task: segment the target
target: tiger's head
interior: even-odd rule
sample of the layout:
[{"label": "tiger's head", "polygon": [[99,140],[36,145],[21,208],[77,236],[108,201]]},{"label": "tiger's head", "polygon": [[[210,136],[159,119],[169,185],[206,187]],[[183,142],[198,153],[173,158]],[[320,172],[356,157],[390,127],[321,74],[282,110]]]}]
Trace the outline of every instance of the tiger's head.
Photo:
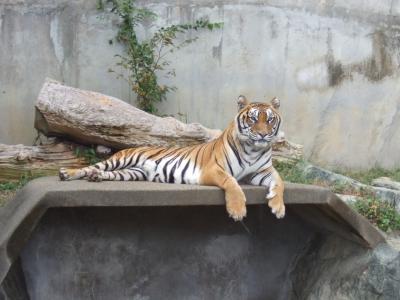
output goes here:
[{"label": "tiger's head", "polygon": [[256,148],[262,148],[269,147],[274,139],[278,134],[281,121],[281,118],[278,112],[280,102],[277,98],[273,98],[270,103],[263,103],[255,102],[251,103],[243,96],[239,96],[238,101],[238,107],[239,111],[236,117],[236,122],[237,136],[240,141],[252,145]]}]

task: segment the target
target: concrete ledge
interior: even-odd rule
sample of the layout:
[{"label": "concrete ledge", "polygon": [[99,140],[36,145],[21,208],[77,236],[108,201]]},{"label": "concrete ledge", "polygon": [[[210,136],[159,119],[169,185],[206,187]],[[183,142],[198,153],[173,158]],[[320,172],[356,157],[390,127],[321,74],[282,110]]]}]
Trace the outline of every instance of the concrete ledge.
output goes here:
[{"label": "concrete ledge", "polygon": [[[161,184],[145,182],[111,182],[93,183],[82,181],[60,182],[55,176],[37,179],[32,181],[17,194],[14,200],[9,202],[0,212],[0,282],[2,282],[14,262],[20,254],[21,250],[42,217],[49,208],[76,207],[119,207],[142,206],[201,206],[224,205],[224,198],[223,191],[215,187],[169,184]],[[383,234],[370,224],[366,219],[355,212],[330,191],[319,187],[286,183],[285,202],[288,208],[309,223],[325,232],[332,232],[347,239],[355,241],[367,247],[373,247],[385,241]],[[265,192],[264,188],[245,185],[243,188],[249,205],[265,204]],[[284,218],[291,218],[289,214]]]}]

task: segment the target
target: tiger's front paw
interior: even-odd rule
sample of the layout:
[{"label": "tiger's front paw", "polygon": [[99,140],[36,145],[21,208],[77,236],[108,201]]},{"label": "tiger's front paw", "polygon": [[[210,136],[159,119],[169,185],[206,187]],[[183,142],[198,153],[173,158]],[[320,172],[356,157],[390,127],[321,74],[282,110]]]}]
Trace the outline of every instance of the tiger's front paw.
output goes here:
[{"label": "tiger's front paw", "polygon": [[103,178],[102,177],[101,171],[97,170],[98,169],[94,169],[90,171],[92,172],[87,176],[87,180],[91,182],[101,182]]},{"label": "tiger's front paw", "polygon": [[276,196],[268,201],[268,205],[271,209],[272,213],[275,214],[278,219],[280,219],[284,217],[285,215],[285,206],[283,200],[283,198],[278,196],[279,195],[274,195]]},{"label": "tiger's front paw", "polygon": [[231,200],[227,201],[226,206],[227,211],[230,217],[231,217],[236,221],[240,221],[246,216],[247,212],[246,207],[245,200],[241,199],[233,199],[235,200]]}]

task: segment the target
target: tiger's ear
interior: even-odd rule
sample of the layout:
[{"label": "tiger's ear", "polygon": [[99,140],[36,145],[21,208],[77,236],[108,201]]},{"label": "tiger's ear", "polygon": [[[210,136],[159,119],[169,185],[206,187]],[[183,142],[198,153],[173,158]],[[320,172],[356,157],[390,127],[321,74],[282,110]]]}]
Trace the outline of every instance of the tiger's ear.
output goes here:
[{"label": "tiger's ear", "polygon": [[274,97],[271,101],[271,103],[274,109],[279,109],[280,105],[280,100],[276,97]]},{"label": "tiger's ear", "polygon": [[249,104],[249,102],[245,96],[241,95],[238,98],[237,103],[238,107],[238,111],[239,111]]}]

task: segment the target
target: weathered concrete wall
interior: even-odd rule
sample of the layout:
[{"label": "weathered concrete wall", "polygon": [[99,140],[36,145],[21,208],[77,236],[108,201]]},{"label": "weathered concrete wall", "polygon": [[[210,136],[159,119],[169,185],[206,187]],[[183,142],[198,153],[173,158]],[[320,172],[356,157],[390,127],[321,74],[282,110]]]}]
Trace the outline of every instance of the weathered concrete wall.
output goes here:
[{"label": "weathered concrete wall", "polygon": [[[224,21],[224,28],[218,31],[198,33],[199,40],[171,57],[178,76],[170,81],[178,88],[160,108],[160,112],[171,114],[182,113],[189,122],[198,121],[209,127],[225,127],[235,112],[235,100],[240,93],[250,98],[261,99],[277,96],[281,98],[285,133],[291,140],[304,144],[306,154],[315,162],[338,167],[368,168],[377,164],[386,167],[400,167],[400,103],[399,66],[400,1],[387,0],[379,1],[342,1],[248,0],[239,2],[231,0],[207,1],[151,0],[141,2],[162,16],[156,24],[187,22],[206,15],[213,21]],[[113,55],[121,50],[118,45],[107,42],[116,35],[114,16],[96,10],[96,1],[36,0],[1,0],[0,5],[0,115],[2,122],[0,129],[0,142],[13,143],[30,143],[33,138],[33,104],[44,78],[48,76],[64,81],[70,85],[97,91],[121,98],[132,103],[134,98],[126,84],[106,71],[115,64]],[[147,34],[151,29],[147,26],[142,33]]]},{"label": "weathered concrete wall", "polygon": [[299,252],[305,247],[313,232],[294,215],[290,221],[276,222],[271,215],[266,214],[263,206],[251,206],[246,224],[250,233],[239,223],[234,223],[224,216],[225,212],[221,208],[211,207],[179,208],[181,207],[121,208],[57,209],[48,211],[22,253],[22,266],[26,279],[27,289],[31,300],[96,299],[102,300],[111,299],[197,299],[224,299],[228,300],[251,299],[289,299],[291,293],[290,274],[291,266],[296,259]]},{"label": "weathered concrete wall", "polygon": [[35,135],[33,127],[34,110],[33,106],[45,77],[50,77],[59,79],[74,86],[79,86],[89,89],[102,91],[129,101],[129,89],[121,80],[117,80],[107,71],[114,61],[114,54],[118,52],[117,45],[110,46],[107,41],[115,35],[116,29],[107,15],[102,20],[96,10],[96,1],[8,1],[0,6],[0,118],[2,122],[0,129],[0,142],[7,143],[20,143],[31,144]]}]

